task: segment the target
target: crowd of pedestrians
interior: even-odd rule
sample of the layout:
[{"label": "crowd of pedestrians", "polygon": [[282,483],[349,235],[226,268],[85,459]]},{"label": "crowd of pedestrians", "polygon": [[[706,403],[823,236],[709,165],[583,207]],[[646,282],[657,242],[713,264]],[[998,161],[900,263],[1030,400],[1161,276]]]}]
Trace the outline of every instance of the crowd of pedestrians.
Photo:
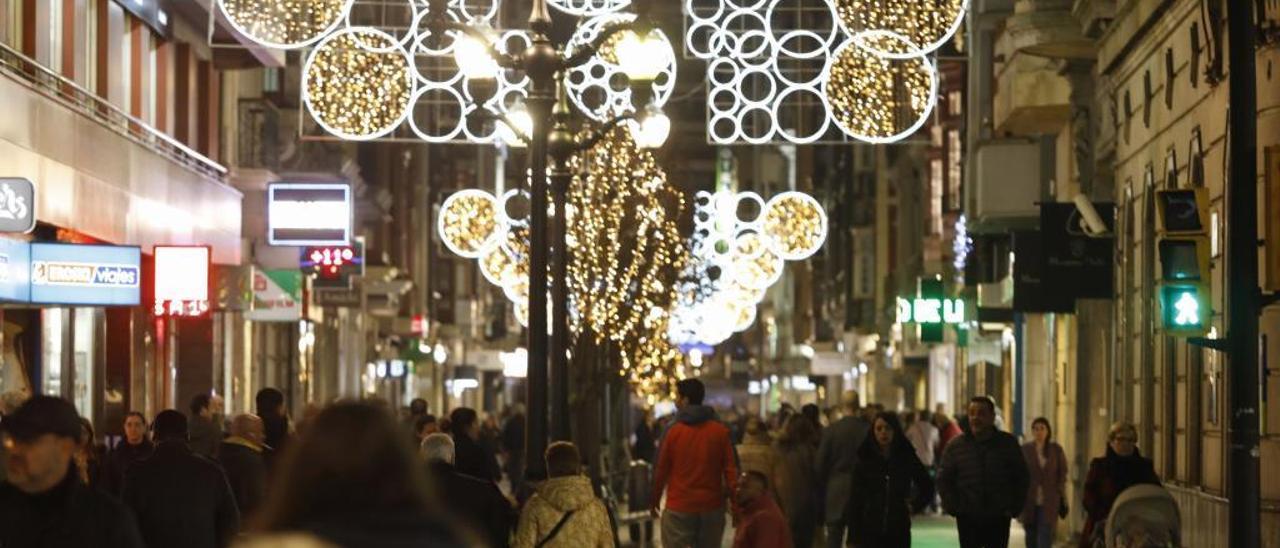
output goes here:
[{"label": "crowd of pedestrians", "polygon": [[[218,397],[196,396],[185,413],[166,409],[151,419],[132,412],[123,417],[123,436],[110,447],[100,445],[91,425],[63,398],[0,399],[0,546],[209,547],[319,547],[482,546],[532,548],[615,546],[628,529],[632,539],[653,539],[653,522],[623,527],[585,470],[579,448],[568,442],[553,442],[542,456],[547,477],[525,478],[524,409],[514,405],[500,419],[463,406],[438,419],[417,399],[399,417],[383,403],[350,401],[307,407],[296,428],[289,417],[283,392],[267,388],[257,395],[257,413],[224,417]],[[735,548],[894,548],[910,546],[913,515],[941,511],[955,517],[961,548],[1008,547],[1011,519],[1022,522],[1028,547],[1052,547],[1060,520],[1070,512],[1066,488],[1069,463],[1048,419],[1035,418],[1026,444],[1002,430],[994,400],[974,397],[958,421],[942,410],[900,414],[860,403],[857,392],[845,393],[840,407],[824,413],[815,406],[783,407],[773,416],[720,417],[705,401],[705,386],[694,378],[677,383],[676,413],[661,419],[646,412],[636,426],[630,447],[633,460],[653,464],[653,482],[629,487],[632,508],[648,508],[657,522],[662,547],[711,548],[731,539]],[[1135,427],[1120,422],[1110,430],[1106,454],[1090,463],[1084,486],[1081,548],[1099,547],[1104,524],[1121,493],[1133,485],[1160,485],[1151,462],[1139,454]]]}]

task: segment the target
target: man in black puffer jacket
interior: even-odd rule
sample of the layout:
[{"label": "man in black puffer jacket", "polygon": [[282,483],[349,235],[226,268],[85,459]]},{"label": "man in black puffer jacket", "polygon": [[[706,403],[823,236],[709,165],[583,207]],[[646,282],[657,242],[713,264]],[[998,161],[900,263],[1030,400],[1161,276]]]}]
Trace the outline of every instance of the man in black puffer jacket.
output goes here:
[{"label": "man in black puffer jacket", "polygon": [[970,430],[947,444],[937,479],[937,486],[946,513],[956,516],[961,548],[1007,548],[1009,539],[1010,519],[1020,513],[1028,490],[1029,474],[1017,440],[1012,434],[995,429],[995,402],[986,396],[972,398],[968,410]]}]

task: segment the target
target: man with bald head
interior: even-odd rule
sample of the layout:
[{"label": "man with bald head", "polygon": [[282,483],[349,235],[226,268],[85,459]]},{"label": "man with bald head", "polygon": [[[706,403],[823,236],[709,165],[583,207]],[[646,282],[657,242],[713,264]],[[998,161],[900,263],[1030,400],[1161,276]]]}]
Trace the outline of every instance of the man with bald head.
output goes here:
[{"label": "man with bald head", "polygon": [[217,459],[225,471],[241,514],[248,517],[257,509],[265,497],[267,469],[263,454],[266,447],[264,443],[265,436],[264,423],[258,416],[250,414],[240,414],[231,419],[230,436],[221,443]]}]

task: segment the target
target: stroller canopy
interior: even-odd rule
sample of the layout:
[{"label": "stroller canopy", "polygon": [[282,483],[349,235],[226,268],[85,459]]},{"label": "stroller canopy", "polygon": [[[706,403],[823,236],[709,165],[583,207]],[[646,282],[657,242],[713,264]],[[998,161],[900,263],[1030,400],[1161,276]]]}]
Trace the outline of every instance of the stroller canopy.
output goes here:
[{"label": "stroller canopy", "polygon": [[1117,497],[1106,523],[1106,547],[1111,548],[1137,548],[1180,547],[1180,513],[1175,500],[1161,485],[1140,484],[1128,488]]}]

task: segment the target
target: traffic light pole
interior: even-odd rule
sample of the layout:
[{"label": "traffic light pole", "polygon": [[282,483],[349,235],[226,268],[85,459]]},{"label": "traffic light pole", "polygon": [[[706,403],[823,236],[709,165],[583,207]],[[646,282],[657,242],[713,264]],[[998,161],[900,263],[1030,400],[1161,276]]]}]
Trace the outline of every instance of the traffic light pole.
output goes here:
[{"label": "traffic light pole", "polygon": [[1254,2],[1227,1],[1229,48],[1229,127],[1230,169],[1226,184],[1228,219],[1227,321],[1230,417],[1229,492],[1229,545],[1234,548],[1255,548],[1260,546],[1260,509],[1259,412],[1260,405],[1259,328],[1258,229],[1257,222],[1257,164],[1256,29],[1254,25]]}]

